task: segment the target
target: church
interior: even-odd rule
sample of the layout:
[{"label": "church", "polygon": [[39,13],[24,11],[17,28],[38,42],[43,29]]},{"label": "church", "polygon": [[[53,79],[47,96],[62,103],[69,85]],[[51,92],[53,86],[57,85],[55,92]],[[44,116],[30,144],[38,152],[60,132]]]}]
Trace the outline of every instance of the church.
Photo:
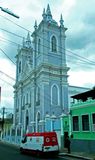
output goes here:
[{"label": "church", "polygon": [[[16,56],[16,82],[14,86],[14,118],[13,122],[14,126],[20,126],[24,128],[24,131],[28,131],[27,130],[32,132],[36,131],[37,132],[41,131],[43,127],[45,122],[45,118],[49,116],[54,117],[58,117],[63,113],[67,114],[69,111],[69,103],[68,101],[69,97],[69,93],[70,87],[73,91],[75,88],[69,86],[68,81],[68,72],[70,68],[68,67],[66,63],[65,42],[66,37],[65,33],[67,29],[64,25],[64,21],[61,13],[59,24],[54,20],[49,5],[47,5],[47,9],[45,10],[44,8],[42,15],[42,20],[38,26],[36,21],[35,20],[34,30],[32,34],[28,33],[27,38],[23,40],[22,45],[23,46],[19,47],[18,52]],[[85,90],[85,88],[81,89],[79,90]],[[79,93],[78,89],[77,88],[77,93]]]}]

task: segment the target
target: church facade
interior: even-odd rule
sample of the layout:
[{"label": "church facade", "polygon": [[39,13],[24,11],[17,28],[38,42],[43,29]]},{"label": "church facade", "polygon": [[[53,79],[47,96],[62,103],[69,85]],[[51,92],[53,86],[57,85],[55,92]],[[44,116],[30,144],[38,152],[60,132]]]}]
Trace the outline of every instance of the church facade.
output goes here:
[{"label": "church facade", "polygon": [[31,40],[30,33],[28,33],[27,38],[23,41],[22,45],[18,50],[18,52],[16,56],[16,82],[14,86],[14,119],[13,124],[16,126],[23,126],[24,130],[39,131],[44,125],[45,121],[45,117],[49,115],[53,117],[58,117],[64,112],[65,114],[68,113],[68,76],[67,71],[68,73],[69,68],[66,63],[65,42],[66,37],[65,34],[67,28],[64,27],[64,22],[61,14],[60,22],[59,26],[58,24],[53,18],[49,5],[48,5],[46,11],[44,8],[42,16],[42,20],[38,26],[37,27],[37,22],[35,22],[34,29],[34,31],[31,36],[32,36],[32,42]]}]

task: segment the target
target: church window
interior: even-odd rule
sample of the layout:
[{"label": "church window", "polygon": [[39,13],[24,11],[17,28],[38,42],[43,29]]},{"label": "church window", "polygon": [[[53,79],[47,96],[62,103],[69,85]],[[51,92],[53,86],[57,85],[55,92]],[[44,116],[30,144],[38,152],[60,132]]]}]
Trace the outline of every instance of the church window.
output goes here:
[{"label": "church window", "polygon": [[53,52],[57,52],[57,41],[55,36],[52,36],[51,41],[51,51]]},{"label": "church window", "polygon": [[25,104],[25,95],[23,98],[23,107]]},{"label": "church window", "polygon": [[39,38],[38,43],[38,54],[40,54],[41,50],[41,40]]},{"label": "church window", "polygon": [[19,97],[18,99],[18,103],[17,108],[19,108]]},{"label": "church window", "polygon": [[28,94],[27,92],[26,99],[26,105],[28,102]]},{"label": "church window", "polygon": [[59,105],[59,90],[58,86],[54,84],[51,89],[51,103],[54,105]]},{"label": "church window", "polygon": [[19,63],[19,73],[21,73],[21,60]]},{"label": "church window", "polygon": [[37,86],[36,91],[36,105],[40,105],[40,87]]},{"label": "church window", "polygon": [[31,103],[31,91],[30,94],[30,98],[29,102]]}]

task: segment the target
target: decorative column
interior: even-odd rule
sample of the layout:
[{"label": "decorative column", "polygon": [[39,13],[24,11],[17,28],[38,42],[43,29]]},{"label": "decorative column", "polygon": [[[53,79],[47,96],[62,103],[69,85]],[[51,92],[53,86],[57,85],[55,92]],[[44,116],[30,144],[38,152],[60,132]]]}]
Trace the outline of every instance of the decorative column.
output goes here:
[{"label": "decorative column", "polygon": [[41,132],[44,132],[45,130],[45,120],[41,120],[40,119],[39,124],[41,127]]},{"label": "decorative column", "polygon": [[64,116],[65,116],[67,115],[63,113],[60,115],[61,127],[61,149],[63,152],[64,144]]},{"label": "decorative column", "polygon": [[65,135],[64,134],[64,123],[63,122],[64,116],[66,116],[63,112],[60,116],[61,124],[61,136]]},{"label": "decorative column", "polygon": [[56,118],[57,117],[53,114],[51,117],[51,131],[54,131],[54,125]]},{"label": "decorative column", "polygon": [[51,131],[50,120],[50,115],[47,113],[46,112],[45,119],[45,131]]},{"label": "decorative column", "polygon": [[31,128],[31,132],[34,132],[35,130],[35,122],[33,121],[30,122]]}]

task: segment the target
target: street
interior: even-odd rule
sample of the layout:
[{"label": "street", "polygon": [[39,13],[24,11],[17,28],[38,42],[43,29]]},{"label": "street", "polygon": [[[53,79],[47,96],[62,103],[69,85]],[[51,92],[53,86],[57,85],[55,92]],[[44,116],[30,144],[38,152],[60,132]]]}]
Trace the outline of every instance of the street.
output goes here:
[{"label": "street", "polygon": [[0,160],[39,160],[37,159],[41,160],[39,159],[47,160],[45,159],[52,160],[68,160],[66,159],[61,157],[57,158],[59,157],[55,158],[46,158],[34,157],[33,155],[33,157],[30,155],[23,155],[19,153],[19,148],[13,145],[8,144],[1,142],[0,143]]}]

